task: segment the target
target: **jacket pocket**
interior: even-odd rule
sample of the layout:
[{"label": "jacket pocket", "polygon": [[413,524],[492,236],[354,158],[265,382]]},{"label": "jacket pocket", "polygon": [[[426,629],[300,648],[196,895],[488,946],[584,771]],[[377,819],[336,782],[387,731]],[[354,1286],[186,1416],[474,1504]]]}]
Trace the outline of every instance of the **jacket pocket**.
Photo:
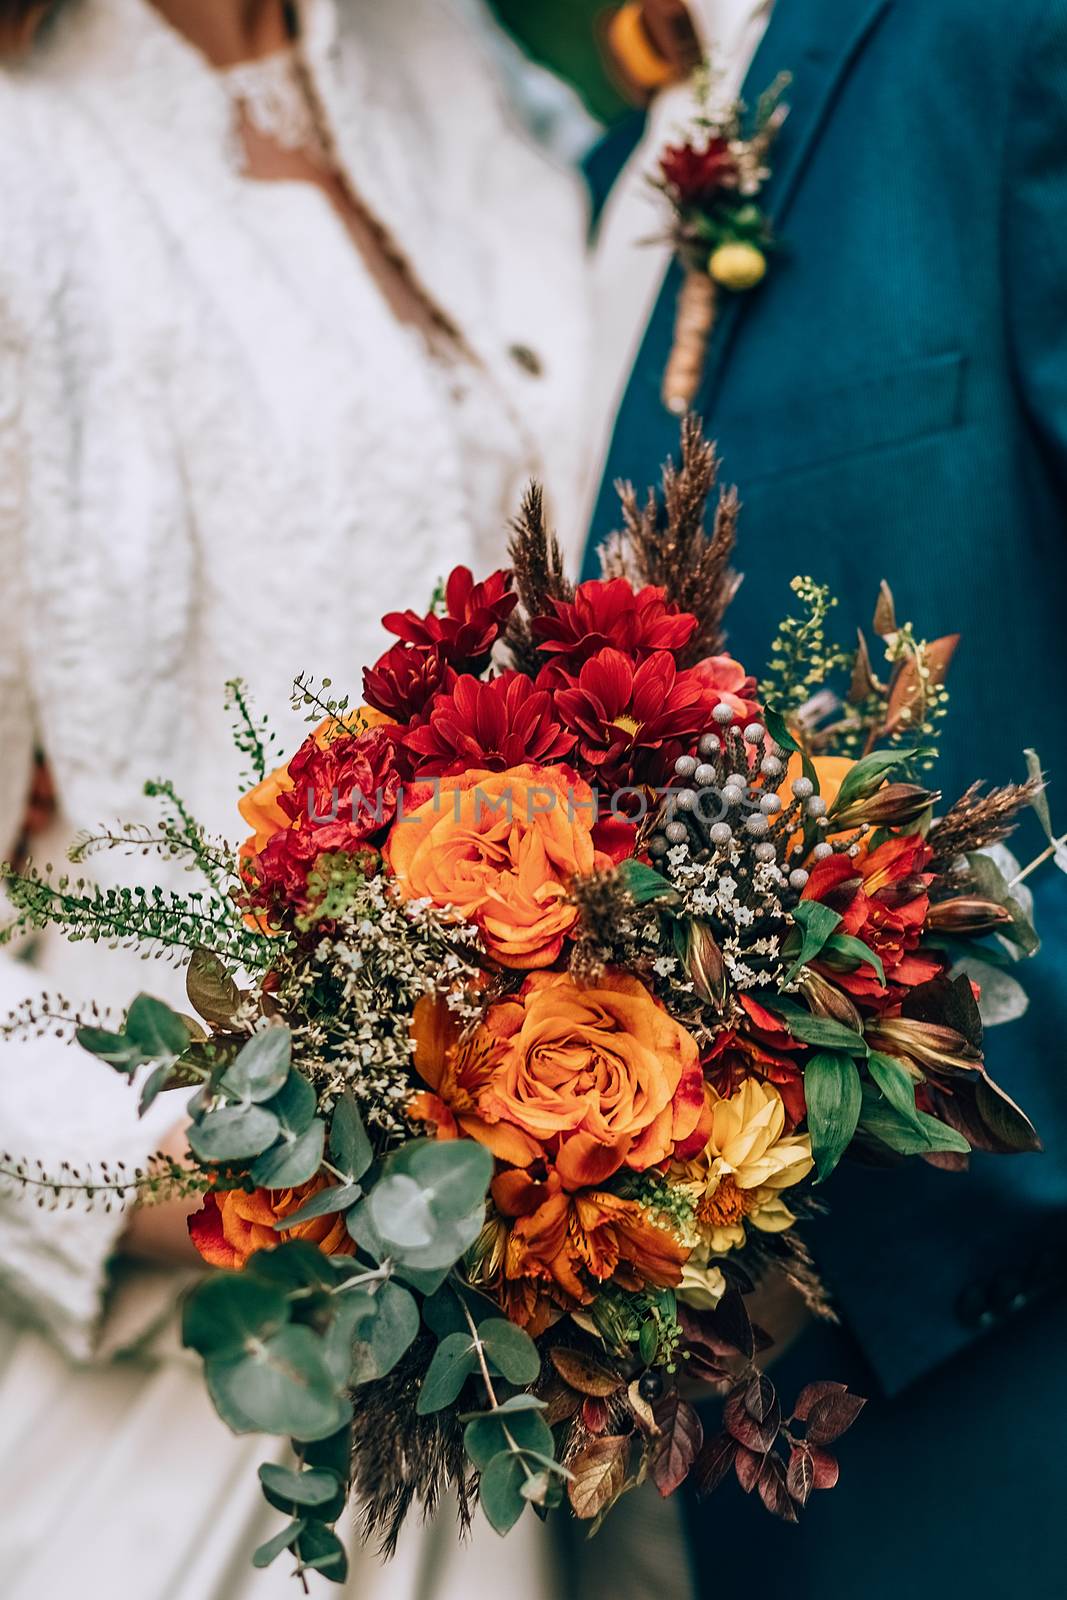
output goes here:
[{"label": "jacket pocket", "polygon": [[735,454],[743,491],[751,485],[917,440],[958,426],[963,419],[963,398],[966,358],[957,351],[914,362],[898,370],[833,388],[809,387],[785,405],[771,405],[758,413],[731,419],[721,432],[736,441]]}]

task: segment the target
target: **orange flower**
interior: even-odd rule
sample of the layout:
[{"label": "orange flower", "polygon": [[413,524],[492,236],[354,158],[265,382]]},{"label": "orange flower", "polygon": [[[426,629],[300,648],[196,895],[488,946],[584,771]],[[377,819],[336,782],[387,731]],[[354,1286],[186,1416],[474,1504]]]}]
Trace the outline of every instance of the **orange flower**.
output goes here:
[{"label": "orange flower", "polygon": [[612,1280],[633,1291],[649,1284],[664,1288],[678,1284],[688,1250],[666,1230],[655,1225],[638,1203],[600,1189],[586,1189],[570,1194],[556,1169],[550,1169],[543,1182],[522,1171],[504,1171],[493,1181],[492,1194],[498,1213],[508,1221],[502,1264],[493,1287],[502,1299],[509,1317],[538,1336],[561,1310],[591,1303],[600,1284]]},{"label": "orange flower", "polygon": [[547,967],[557,960],[579,914],[567,898],[571,881],[609,863],[595,852],[591,835],[596,820],[592,792],[566,768],[527,764],[498,773],[476,770],[429,785],[415,785],[406,795],[417,807],[395,823],[383,852],[404,896],[451,908],[481,929],[488,953],[504,966],[532,969]]},{"label": "orange flower", "polygon": [[356,1248],[339,1213],[311,1219],[290,1229],[276,1231],[273,1223],[297,1211],[310,1197],[327,1186],[325,1178],[318,1177],[296,1188],[273,1190],[259,1188],[250,1193],[235,1190],[207,1193],[202,1209],[188,1219],[189,1234],[199,1254],[212,1266],[239,1270],[256,1251],[274,1247],[282,1241],[299,1238],[317,1245],[325,1255],[351,1255]]},{"label": "orange flower", "polygon": [[[811,762],[818,778],[818,793],[829,808],[833,804],[847,774],[856,763],[850,758],[829,756],[815,756]],[[797,779],[805,776],[802,757],[797,751],[790,755],[785,776],[779,789],[784,805],[792,801],[791,785]]]},{"label": "orange flower", "polygon": [[703,1084],[697,1044],[636,978],[608,975],[596,986],[580,987],[566,974],[536,974],[528,980],[517,999],[492,1006],[485,1025],[506,1047],[477,1101],[482,1118],[510,1123],[553,1154],[558,1172],[568,1188],[601,1183],[622,1166],[641,1171],[667,1159],[695,1129],[703,1110]]}]

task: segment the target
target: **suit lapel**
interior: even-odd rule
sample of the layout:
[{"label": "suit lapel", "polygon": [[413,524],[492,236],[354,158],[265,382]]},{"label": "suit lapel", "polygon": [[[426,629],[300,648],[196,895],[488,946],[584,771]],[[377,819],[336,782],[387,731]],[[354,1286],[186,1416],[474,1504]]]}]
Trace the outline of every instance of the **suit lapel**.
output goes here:
[{"label": "suit lapel", "polygon": [[[772,174],[764,190],[763,202],[779,238],[788,243],[784,223],[791,201],[840,86],[864,46],[894,0],[778,0],[770,22],[747,76],[741,94],[751,106],[782,71],[793,76],[785,97],[790,112],[771,156]],[[758,296],[737,294],[724,297],[709,351],[696,409],[708,416],[716,399],[730,347],[747,305]],[[767,285],[760,293],[773,292],[773,262]]]}]

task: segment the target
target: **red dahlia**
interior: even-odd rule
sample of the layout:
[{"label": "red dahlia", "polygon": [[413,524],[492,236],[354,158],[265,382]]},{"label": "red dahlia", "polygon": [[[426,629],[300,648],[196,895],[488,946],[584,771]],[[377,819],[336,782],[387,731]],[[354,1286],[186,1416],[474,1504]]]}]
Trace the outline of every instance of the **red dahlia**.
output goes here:
[{"label": "red dahlia", "polygon": [[417,777],[456,775],[475,767],[497,772],[528,762],[553,763],[572,751],[577,736],[562,730],[553,709],[552,696],[518,672],[507,672],[485,683],[470,675],[457,678],[449,691],[435,698],[426,721],[403,737],[404,746],[414,757]]},{"label": "red dahlia", "polygon": [[566,667],[573,670],[603,648],[610,647],[621,651],[636,661],[658,650],[676,652],[689,642],[698,620],[665,600],[665,590],[650,585],[636,591],[628,580],[619,578],[610,580],[591,580],[579,586],[572,602],[550,601],[553,614],[535,618],[532,625],[541,652],[565,658]]},{"label": "red dahlia", "polygon": [[382,655],[374,666],[364,670],[363,682],[365,702],[401,724],[407,725],[421,714],[434,695],[450,687],[457,675],[444,659],[440,647],[430,648],[399,642]]},{"label": "red dahlia", "polygon": [[703,149],[691,144],[668,147],[661,159],[661,172],[663,181],[678,204],[684,207],[705,207],[713,203],[723,190],[735,190],[738,182],[738,168],[727,141],[722,138],[711,138]]},{"label": "red dahlia", "polygon": [[510,571],[497,571],[482,583],[476,584],[469,569],[457,566],[446,582],[444,614],[431,612],[421,617],[412,610],[390,613],[383,618],[384,626],[406,643],[428,650],[436,649],[448,664],[460,670],[480,672],[487,666],[491,650],[518,599],[511,589],[512,577]]},{"label": "red dahlia", "polygon": [[[577,679],[570,679],[567,687],[555,688],[555,710],[562,725],[579,736],[575,762],[590,782],[621,787],[634,783],[658,784],[665,781],[678,755],[708,724],[718,696],[703,685],[693,671],[679,671],[670,652],[660,651],[636,665],[617,649],[604,648],[583,665]],[[538,685],[553,688],[562,681],[557,667],[550,666],[539,676]]]}]

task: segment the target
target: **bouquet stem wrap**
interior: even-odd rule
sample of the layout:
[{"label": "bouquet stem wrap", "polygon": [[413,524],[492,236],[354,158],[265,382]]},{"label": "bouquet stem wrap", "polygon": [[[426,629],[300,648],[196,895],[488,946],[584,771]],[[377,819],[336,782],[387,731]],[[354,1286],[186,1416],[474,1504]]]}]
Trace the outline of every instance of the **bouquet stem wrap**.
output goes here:
[{"label": "bouquet stem wrap", "polygon": [[706,354],[717,311],[718,291],[714,280],[704,271],[688,270],[679,293],[672,346],[664,377],[662,395],[664,405],[673,415],[682,415],[690,409],[695,399],[704,368]]}]

